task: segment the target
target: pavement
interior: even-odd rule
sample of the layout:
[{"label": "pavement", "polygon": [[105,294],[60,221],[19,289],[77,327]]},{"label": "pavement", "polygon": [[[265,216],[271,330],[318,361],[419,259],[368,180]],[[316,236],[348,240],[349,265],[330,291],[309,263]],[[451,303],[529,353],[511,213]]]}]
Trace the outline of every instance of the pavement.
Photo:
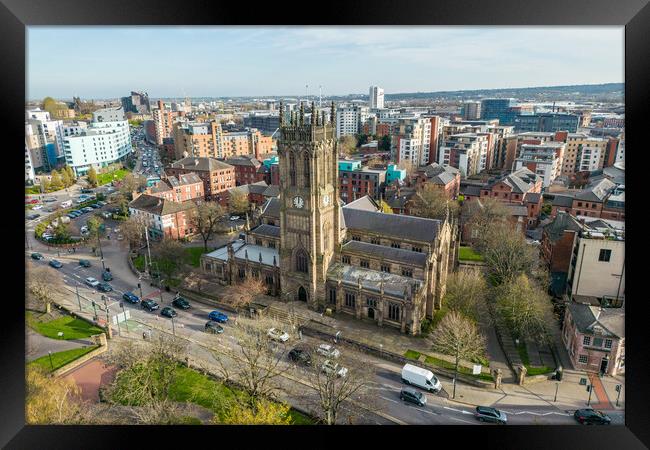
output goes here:
[{"label": "pavement", "polygon": [[92,345],[94,344],[92,341],[83,339],[67,340],[50,338],[42,335],[28,328],[27,329],[27,347],[26,360],[29,362],[46,355],[50,352],[54,353]]}]

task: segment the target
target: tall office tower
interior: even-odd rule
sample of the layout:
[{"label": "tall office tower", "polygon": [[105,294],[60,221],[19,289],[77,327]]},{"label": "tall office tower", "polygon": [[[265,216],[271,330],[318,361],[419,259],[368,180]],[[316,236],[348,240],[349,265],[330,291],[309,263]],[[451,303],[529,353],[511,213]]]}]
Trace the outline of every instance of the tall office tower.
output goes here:
[{"label": "tall office tower", "polygon": [[471,101],[463,103],[463,118],[466,120],[478,120],[481,115],[481,103],[477,101]]},{"label": "tall office tower", "polygon": [[369,102],[370,108],[376,109],[380,109],[384,108],[384,90],[377,86],[371,86],[369,90]]}]

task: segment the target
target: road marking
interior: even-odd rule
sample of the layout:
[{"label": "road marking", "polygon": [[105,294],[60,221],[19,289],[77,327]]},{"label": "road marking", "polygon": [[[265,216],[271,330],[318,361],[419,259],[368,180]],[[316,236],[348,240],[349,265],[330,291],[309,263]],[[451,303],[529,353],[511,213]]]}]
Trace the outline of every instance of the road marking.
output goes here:
[{"label": "road marking", "polygon": [[508,414],[515,415],[525,414],[529,414],[539,416],[555,415],[566,416],[571,416],[571,414],[562,413],[556,412],[552,412],[540,413],[529,411],[523,411],[513,412],[504,410],[500,410]]},{"label": "road marking", "polygon": [[461,410],[445,406],[442,408],[458,412],[465,414],[473,414],[473,413],[463,410]]},{"label": "road marking", "polygon": [[379,396],[379,397],[392,402],[395,403],[401,404],[399,403],[402,403],[393,399],[388,398],[383,396]]},{"label": "road marking", "polygon": [[446,417],[450,419],[451,420],[453,420],[465,423],[474,424],[474,422],[472,422],[462,419],[449,416]]}]

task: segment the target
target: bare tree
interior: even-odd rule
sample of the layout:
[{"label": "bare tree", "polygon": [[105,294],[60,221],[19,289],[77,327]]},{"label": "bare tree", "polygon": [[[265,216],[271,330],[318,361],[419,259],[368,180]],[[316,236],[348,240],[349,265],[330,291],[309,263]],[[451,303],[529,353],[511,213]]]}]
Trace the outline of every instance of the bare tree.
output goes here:
[{"label": "bare tree", "polygon": [[250,204],[247,193],[238,190],[234,190],[228,193],[229,197],[228,203],[229,205],[229,211],[232,213],[243,213],[247,212]]},{"label": "bare tree", "polygon": [[223,422],[219,418],[217,414],[213,417],[213,423],[221,424],[240,425],[291,425],[291,417],[289,414],[291,407],[286,403],[271,401],[265,398],[257,399],[253,402],[253,406],[239,398],[235,397],[229,404]]},{"label": "bare tree", "polygon": [[443,220],[447,217],[448,212],[453,218],[458,212],[458,204],[447,196],[446,192],[431,182],[427,182],[417,191],[410,201],[409,207],[413,214],[420,217]]},{"label": "bare tree", "polygon": [[124,237],[129,246],[129,250],[140,247],[143,243],[144,239],[145,227],[141,221],[139,220],[137,216],[131,216],[125,221],[120,225],[121,233]]},{"label": "bare tree", "polygon": [[484,356],[485,348],[485,339],[478,329],[474,321],[455,311],[450,311],[443,318],[432,334],[433,346],[434,351],[455,357],[453,398],[455,398],[456,386],[459,364],[461,360],[472,360]]},{"label": "bare tree", "polygon": [[128,199],[133,199],[133,192],[137,192],[140,188],[146,187],[147,182],[145,177],[132,173],[128,173],[120,182],[119,192],[123,195]]},{"label": "bare tree", "polygon": [[499,224],[506,224],[510,213],[507,207],[501,201],[491,198],[483,198],[472,201],[465,202],[463,206],[464,211],[463,215],[467,217],[465,222],[472,230],[477,237],[475,242],[475,246],[480,253],[483,249],[484,243],[484,238],[491,228]]},{"label": "bare tree", "polygon": [[227,286],[224,291],[221,297],[221,300],[231,306],[238,309],[247,307],[250,303],[260,296],[266,294],[267,290],[267,287],[264,281],[260,278],[252,277],[248,277],[245,281]]},{"label": "bare tree", "polygon": [[514,232],[508,224],[496,223],[486,229],[481,250],[491,281],[497,285],[511,281],[521,274],[531,274],[538,264],[538,256],[536,247],[528,244],[521,233]]},{"label": "bare tree", "polygon": [[488,286],[482,274],[479,270],[469,269],[467,270],[460,270],[451,274],[447,280],[445,295],[443,301],[449,310],[456,311],[476,321],[483,320],[489,317],[486,308],[486,302],[488,290]]},{"label": "bare tree", "polygon": [[220,230],[221,224],[221,219],[225,216],[225,211],[220,205],[215,202],[203,202],[197,206],[196,214],[192,215],[191,223],[203,240],[204,244],[204,249],[207,253],[208,249],[207,242],[212,238],[214,234]]},{"label": "bare tree", "polygon": [[233,345],[212,352],[217,363],[220,374],[225,381],[233,381],[239,384],[248,395],[249,406],[254,407],[254,401],[263,398],[274,399],[276,394],[280,390],[279,379],[289,369],[282,363],[287,351],[285,344],[279,344],[271,340],[267,335],[269,329],[278,325],[268,318],[256,319],[250,319],[240,316],[232,328]]},{"label": "bare tree", "polygon": [[553,307],[548,295],[523,273],[515,279],[498,287],[495,294],[496,304],[496,309],[500,317],[514,334],[516,338],[538,340],[546,343],[549,338],[549,325],[553,323]]},{"label": "bare tree", "polygon": [[80,416],[79,399],[80,390],[74,381],[62,378],[50,378],[42,369],[28,365],[27,369],[26,398],[26,423],[31,424],[68,424],[77,422]]},{"label": "bare tree", "polygon": [[309,349],[315,371],[310,378],[311,384],[317,395],[317,405],[324,423],[328,425],[335,425],[343,407],[347,402],[354,403],[366,403],[371,402],[372,398],[368,389],[371,384],[374,373],[371,365],[364,364],[360,361],[351,361],[344,367],[347,371],[344,376],[340,376],[339,371],[343,364],[330,360],[330,364],[338,364],[334,370],[324,370],[325,358],[316,352],[314,348]]},{"label": "bare tree", "polygon": [[179,242],[166,236],[156,247],[154,251],[156,260],[158,260],[152,264],[156,265],[159,270],[164,277],[161,281],[165,280],[168,282],[177,276],[183,273],[186,268],[184,263],[186,262],[187,256],[185,249]]},{"label": "bare tree", "polygon": [[50,311],[51,304],[54,300],[57,294],[61,292],[63,285],[61,279],[57,274],[47,267],[36,266],[35,264],[30,264],[27,272],[28,304],[33,307],[40,309],[46,312]]},{"label": "bare tree", "polygon": [[339,146],[341,153],[347,155],[351,155],[356,152],[357,144],[357,140],[355,136],[351,135],[345,135],[339,139]]}]

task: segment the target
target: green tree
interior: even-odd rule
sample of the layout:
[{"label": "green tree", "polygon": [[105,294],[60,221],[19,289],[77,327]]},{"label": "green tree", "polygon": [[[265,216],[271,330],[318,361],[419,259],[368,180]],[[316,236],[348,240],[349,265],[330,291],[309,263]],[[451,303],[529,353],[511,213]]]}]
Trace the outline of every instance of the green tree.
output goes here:
[{"label": "green tree", "polygon": [[391,139],[389,135],[386,135],[382,136],[378,143],[378,147],[380,150],[385,152],[390,151],[391,147]]},{"label": "green tree", "polygon": [[54,191],[58,190],[63,189],[64,185],[61,175],[55,170],[52,170],[51,174],[50,187]]},{"label": "green tree", "polygon": [[71,237],[68,225],[63,222],[60,218],[61,214],[58,214],[59,220],[57,220],[57,224],[54,229],[54,237],[57,242],[64,243],[69,241]]},{"label": "green tree", "polygon": [[223,421],[219,421],[218,415],[215,415],[214,422],[218,424],[243,425],[291,425],[291,416],[289,415],[290,405],[285,403],[275,402],[262,398],[253,400],[253,407],[247,403],[240,400],[233,401],[228,407],[228,410]]},{"label": "green tree", "polygon": [[244,213],[248,211],[249,205],[248,195],[245,193],[238,190],[234,190],[229,193],[229,209],[231,213]]},{"label": "green tree", "polygon": [[359,147],[364,144],[368,143],[369,139],[369,135],[365,134],[359,134],[356,136],[357,140],[356,146]]},{"label": "green tree", "polygon": [[140,189],[146,186],[146,178],[132,173],[128,173],[120,182],[119,192],[123,194],[127,199],[132,200],[133,196],[133,192],[136,192]]},{"label": "green tree", "polygon": [[66,188],[72,185],[73,182],[68,171],[64,168],[61,172],[61,179],[64,187]]},{"label": "green tree", "polygon": [[170,280],[182,273],[184,269],[184,264],[187,259],[187,255],[183,246],[178,241],[171,238],[165,237],[158,245],[155,249],[155,258],[160,272],[163,277],[161,284],[164,280],[168,286]]},{"label": "green tree", "polygon": [[91,166],[87,173],[87,178],[88,182],[92,187],[96,187],[98,184],[98,180],[97,173],[94,167],[92,166]]},{"label": "green tree", "polygon": [[41,192],[45,193],[48,192],[49,192],[51,185],[50,181],[45,177],[43,175],[40,180]]}]

